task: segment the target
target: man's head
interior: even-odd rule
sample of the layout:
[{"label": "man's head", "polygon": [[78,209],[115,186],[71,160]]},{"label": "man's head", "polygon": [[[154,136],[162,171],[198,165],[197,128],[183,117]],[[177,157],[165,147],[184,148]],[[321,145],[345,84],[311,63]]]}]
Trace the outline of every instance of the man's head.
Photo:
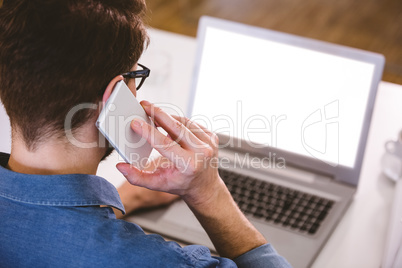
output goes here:
[{"label": "man's head", "polygon": [[[33,151],[39,143],[51,137],[64,135],[64,120],[70,109],[81,103],[97,103],[102,100],[104,89],[114,77],[131,69],[138,60],[144,49],[144,45],[148,40],[142,20],[145,9],[144,0],[61,0],[57,1],[41,0],[5,0],[0,10],[0,97],[10,118],[12,127],[24,140],[28,148]],[[85,109],[75,114],[72,120],[72,130],[79,128],[96,115],[97,111],[92,109]]]}]

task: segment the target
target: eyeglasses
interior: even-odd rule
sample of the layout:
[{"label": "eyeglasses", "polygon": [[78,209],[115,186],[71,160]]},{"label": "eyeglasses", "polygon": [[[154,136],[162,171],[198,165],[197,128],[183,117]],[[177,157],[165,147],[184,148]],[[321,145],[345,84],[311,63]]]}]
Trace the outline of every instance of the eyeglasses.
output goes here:
[{"label": "eyeglasses", "polygon": [[138,91],[140,89],[144,82],[147,77],[149,77],[150,71],[150,69],[143,65],[138,63],[138,67],[142,69],[137,69],[136,71],[132,71],[121,74],[124,78],[126,78],[125,82],[128,83],[128,79],[133,78],[135,79],[136,89]]}]

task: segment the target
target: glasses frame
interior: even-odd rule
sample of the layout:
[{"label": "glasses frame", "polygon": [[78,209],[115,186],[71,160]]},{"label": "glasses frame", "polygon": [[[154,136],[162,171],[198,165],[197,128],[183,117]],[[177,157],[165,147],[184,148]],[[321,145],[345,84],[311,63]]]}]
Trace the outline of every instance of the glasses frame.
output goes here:
[{"label": "glasses frame", "polygon": [[137,91],[140,89],[147,77],[149,77],[150,73],[150,69],[147,67],[143,65],[138,63],[138,66],[142,67],[144,69],[142,70],[131,71],[121,74],[124,78],[141,78],[139,85],[136,85],[136,89]]}]

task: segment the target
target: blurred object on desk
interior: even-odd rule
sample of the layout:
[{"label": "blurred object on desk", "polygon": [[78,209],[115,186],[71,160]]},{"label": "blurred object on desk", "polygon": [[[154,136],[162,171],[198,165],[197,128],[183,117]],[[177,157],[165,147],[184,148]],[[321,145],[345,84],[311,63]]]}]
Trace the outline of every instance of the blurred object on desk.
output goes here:
[{"label": "blurred object on desk", "polygon": [[381,165],[382,163],[383,172],[386,176],[394,181],[398,181],[401,178],[402,174],[402,130],[399,134],[398,138],[396,141],[390,140],[385,143],[385,152],[382,158]]}]

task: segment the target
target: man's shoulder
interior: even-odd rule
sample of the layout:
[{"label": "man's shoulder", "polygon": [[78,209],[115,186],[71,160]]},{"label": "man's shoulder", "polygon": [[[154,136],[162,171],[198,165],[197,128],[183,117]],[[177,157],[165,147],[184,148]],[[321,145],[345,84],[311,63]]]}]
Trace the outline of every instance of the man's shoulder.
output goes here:
[{"label": "man's shoulder", "polygon": [[[173,242],[168,242],[158,235],[146,235],[138,225],[121,220],[117,220],[109,217],[112,213],[110,208],[97,208],[104,211],[96,214],[92,213],[96,208],[92,207],[65,207],[41,206],[29,204],[24,204],[6,199],[0,197],[0,202],[11,208],[4,210],[4,206],[0,211],[8,216],[9,220],[0,223],[0,236],[8,246],[0,249],[0,257],[6,265],[22,267],[29,267],[33,264],[48,267],[134,267],[160,267],[164,266],[181,267],[192,266],[193,260],[179,245]],[[29,258],[25,257],[26,252],[30,252]],[[19,213],[15,213],[16,208]]]},{"label": "man's shoulder", "polygon": [[108,219],[103,221],[99,221],[92,229],[95,233],[91,239],[87,241],[86,248],[90,254],[84,257],[90,260],[98,260],[92,266],[105,266],[104,263],[108,263],[118,267],[138,266],[139,267],[236,267],[235,263],[229,259],[212,257],[211,253],[207,247],[199,245],[194,245],[182,247],[177,243],[173,241],[167,241],[158,234],[145,234],[141,227],[136,224],[122,220],[112,219]]},{"label": "man's shoulder", "polygon": [[145,234],[139,226],[135,224],[121,220],[109,219],[103,222],[99,222],[91,232],[95,233],[87,240],[84,251],[89,253],[87,257],[89,260],[97,259],[100,264],[105,263],[111,263],[117,267],[123,267],[136,265],[140,266],[159,267],[167,266],[182,267],[192,266],[193,262],[191,258],[176,242],[166,241],[160,236],[155,234]]}]

